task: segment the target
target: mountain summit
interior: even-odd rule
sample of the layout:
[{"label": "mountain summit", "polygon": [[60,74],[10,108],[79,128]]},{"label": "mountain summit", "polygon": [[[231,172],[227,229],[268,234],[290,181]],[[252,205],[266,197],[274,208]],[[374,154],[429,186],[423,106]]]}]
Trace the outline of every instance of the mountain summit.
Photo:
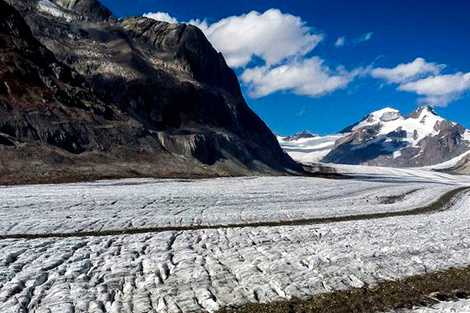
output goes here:
[{"label": "mountain summit", "polygon": [[297,133],[291,136],[283,137],[283,140],[288,141],[296,141],[300,139],[314,138],[318,136],[316,135],[315,135],[306,130],[304,130],[302,131]]},{"label": "mountain summit", "polygon": [[[370,113],[358,122],[342,130],[338,135],[326,137],[335,139],[330,151],[319,161],[329,163],[374,165],[378,166],[407,167],[435,165],[449,160],[461,155],[470,149],[470,132],[461,125],[444,119],[438,115],[431,106],[421,106],[407,116],[402,115],[398,110],[389,107]],[[293,157],[304,162],[308,157],[304,155],[300,158],[298,153]],[[305,146],[305,142],[299,143],[305,151],[309,151]],[[292,142],[286,148],[292,152]],[[318,160],[312,154],[312,162]],[[315,147],[310,147],[312,151]]]}]

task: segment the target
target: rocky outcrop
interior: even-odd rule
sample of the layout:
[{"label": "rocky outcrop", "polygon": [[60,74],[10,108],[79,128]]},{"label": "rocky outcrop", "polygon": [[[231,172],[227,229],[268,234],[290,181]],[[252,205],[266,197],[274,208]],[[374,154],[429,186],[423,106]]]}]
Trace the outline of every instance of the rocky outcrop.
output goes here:
[{"label": "rocky outcrop", "polygon": [[[63,181],[109,177],[123,177],[140,175],[139,169],[145,168],[150,164],[161,164],[160,160],[168,161],[169,154],[144,126],[130,118],[113,104],[106,104],[98,98],[82,76],[57,60],[54,54],[37,41],[18,12],[1,0],[0,2],[0,183]],[[148,176],[179,174],[173,169],[156,171],[148,170]],[[183,161],[181,167],[196,167]]]},{"label": "rocky outcrop", "polygon": [[466,154],[455,163],[457,164],[452,165],[449,167],[442,169],[444,171],[456,174],[466,175],[470,175],[470,155]]},{"label": "rocky outcrop", "polygon": [[157,51],[167,53],[174,60],[180,63],[184,70],[190,74],[195,80],[209,86],[220,88],[236,97],[241,97],[240,87],[236,75],[227,65],[221,53],[216,52],[200,29],[192,25],[180,24],[171,24],[140,17],[142,18],[126,18],[120,21],[121,26],[129,34],[131,38],[136,39],[155,48]]},{"label": "rocky outcrop", "polygon": [[103,22],[114,22],[117,20],[110,11],[104,6],[96,0],[52,0],[51,2],[68,10],[78,14],[82,19],[86,21]]},{"label": "rocky outcrop", "polygon": [[282,139],[285,141],[296,141],[300,139],[304,139],[313,138],[317,137],[317,135],[312,134],[308,131],[304,130],[293,135],[284,137]]},{"label": "rocky outcrop", "polygon": [[[91,89],[80,75],[58,61],[53,54],[37,41],[26,24],[15,10],[4,2],[0,2],[0,79],[2,87],[0,91],[1,110],[0,132],[15,142],[39,142],[48,143],[72,153],[80,153],[93,147],[98,147],[98,142],[96,136],[90,136],[91,130],[99,125],[110,123],[110,120],[119,120],[121,114],[117,109],[106,105],[93,95]],[[107,149],[103,137],[101,149]]]}]

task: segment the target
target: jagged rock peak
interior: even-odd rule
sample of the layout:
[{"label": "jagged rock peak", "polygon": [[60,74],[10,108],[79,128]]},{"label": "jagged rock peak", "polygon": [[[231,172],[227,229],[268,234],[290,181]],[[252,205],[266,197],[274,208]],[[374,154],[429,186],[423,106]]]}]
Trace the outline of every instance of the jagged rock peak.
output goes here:
[{"label": "jagged rock peak", "polygon": [[407,116],[407,118],[419,118],[423,113],[426,114],[431,114],[435,116],[440,116],[434,111],[433,107],[432,107],[428,105],[424,105],[417,108],[417,109]]},{"label": "jagged rock peak", "polygon": [[181,42],[181,37],[186,28],[186,24],[171,24],[167,23],[144,17],[126,17],[121,20],[120,23],[123,28],[135,38],[138,38],[143,41],[150,44],[155,48],[161,51],[168,52],[175,52],[178,48]]},{"label": "jagged rock peak", "polygon": [[318,136],[316,135],[315,135],[306,130],[301,131],[293,135],[284,137],[284,141],[294,141],[305,138],[314,138]]},{"label": "jagged rock peak", "polygon": [[95,0],[41,0],[41,2],[45,2],[49,1],[65,9],[76,13],[81,16],[84,20],[91,21],[116,21],[116,19],[109,9],[102,5],[99,1]]}]

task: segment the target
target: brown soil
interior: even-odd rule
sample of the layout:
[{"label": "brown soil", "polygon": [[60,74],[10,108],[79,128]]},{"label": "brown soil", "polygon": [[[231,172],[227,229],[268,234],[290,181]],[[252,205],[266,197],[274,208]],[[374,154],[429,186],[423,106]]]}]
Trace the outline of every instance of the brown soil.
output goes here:
[{"label": "brown soil", "polygon": [[223,308],[218,313],[297,313],[358,313],[391,311],[402,309],[410,309],[414,306],[429,306],[440,301],[456,300],[466,298],[470,295],[470,267],[460,269],[452,268],[444,271],[409,277],[402,280],[381,282],[377,286],[360,288],[318,295],[305,299],[295,299],[270,303],[254,303],[236,308]]},{"label": "brown soil", "polygon": [[14,147],[7,147],[0,145],[0,185],[48,184],[69,183],[107,179],[142,178],[196,179],[222,177],[263,175],[276,176],[284,175],[307,176],[334,179],[346,179],[351,178],[335,173],[333,169],[326,167],[305,168],[301,173],[288,170],[282,171],[277,171],[267,168],[260,170],[252,170],[231,160],[220,160],[216,164],[209,166],[192,159],[169,153],[165,151],[153,154],[146,152],[136,152],[129,148],[114,148],[113,155],[99,152],[85,152],[79,155],[74,155],[57,148],[41,145],[32,146],[26,144]]}]

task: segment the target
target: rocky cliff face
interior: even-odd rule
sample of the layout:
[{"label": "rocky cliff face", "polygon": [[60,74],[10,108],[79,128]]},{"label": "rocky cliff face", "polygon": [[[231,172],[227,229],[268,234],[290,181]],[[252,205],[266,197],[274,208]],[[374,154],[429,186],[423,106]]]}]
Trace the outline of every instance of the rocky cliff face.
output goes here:
[{"label": "rocky cliff face", "polygon": [[[105,22],[114,22],[117,20],[110,11],[105,7],[95,0],[51,0],[50,2],[71,12],[76,13],[78,18],[86,21]],[[43,6],[48,6],[47,1],[43,1]]]},{"label": "rocky cliff face", "polygon": [[[129,174],[152,176],[208,176],[301,170],[280,148],[275,137],[267,127],[249,108],[242,97],[237,79],[220,54],[215,51],[199,29],[185,25],[173,25],[142,18],[129,18],[117,21],[107,9],[94,0],[12,0],[8,1],[23,15],[18,14],[11,6],[0,0],[0,111],[0,153],[4,178],[20,169],[27,176],[41,175],[63,177],[78,175],[73,167],[90,176],[102,177],[105,170],[109,176],[133,176]],[[36,170],[21,163],[23,155],[29,155],[37,163]]]},{"label": "rocky cliff face", "polygon": [[[38,42],[15,9],[0,1],[1,16],[0,25],[0,88],[1,109],[0,131],[3,138],[8,137],[11,143],[30,142],[34,141],[48,143],[63,149],[71,153],[79,153],[98,146],[98,140],[93,136],[89,136],[87,129],[109,124],[123,119],[122,115],[116,107],[106,105],[94,96],[91,89],[80,75],[58,61],[53,54]],[[106,149],[107,145],[102,137],[103,144],[101,148]]]}]

